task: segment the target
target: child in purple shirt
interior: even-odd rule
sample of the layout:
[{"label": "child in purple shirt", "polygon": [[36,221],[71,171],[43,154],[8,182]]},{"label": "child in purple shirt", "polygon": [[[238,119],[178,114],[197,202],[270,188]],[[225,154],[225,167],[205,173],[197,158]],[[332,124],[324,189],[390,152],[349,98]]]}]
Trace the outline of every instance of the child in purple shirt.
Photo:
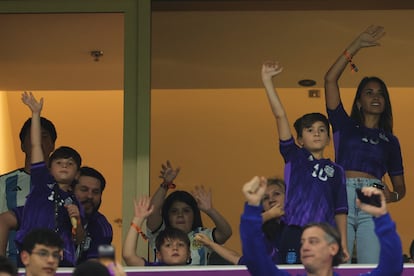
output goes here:
[{"label": "child in purple shirt", "polygon": [[28,196],[24,207],[21,216],[19,229],[16,234],[16,245],[20,246],[24,238],[32,229],[41,227],[51,229],[58,233],[64,242],[63,259],[60,266],[74,266],[76,261],[75,252],[75,246],[76,240],[81,241],[84,237],[83,227],[76,227],[81,224],[81,217],[78,203],[72,192],[73,185],[75,180],[78,176],[81,163],[81,157],[75,150],[69,147],[60,147],[49,157],[49,167],[44,161],[41,140],[40,114],[43,107],[43,98],[37,101],[31,93],[24,92],[22,96],[23,103],[27,105],[32,112],[31,139],[32,146],[31,153],[31,174],[32,190]]},{"label": "child in purple shirt", "polygon": [[[357,263],[378,263],[380,249],[378,239],[374,233],[374,224],[370,215],[360,210],[355,204],[356,193],[354,189],[368,186],[372,186],[382,189],[388,202],[397,202],[405,196],[405,184],[402,157],[399,141],[393,134],[393,119],[389,93],[387,87],[383,81],[376,77],[365,77],[359,84],[355,97],[350,117],[345,111],[341,101],[338,82],[341,75],[348,63],[352,65],[353,70],[357,71],[352,58],[360,49],[379,45],[378,40],[385,34],[383,26],[370,26],[355,39],[338,58],[325,75],[325,94],[328,116],[333,128],[336,162],[345,169],[349,209],[347,230],[348,242],[348,247],[351,253],[356,242],[357,258]],[[386,172],[391,177],[392,191],[381,180]]]},{"label": "child in purple shirt", "polygon": [[337,227],[344,242],[343,246],[346,260],[348,257],[346,243],[346,220],[348,208],[344,173],[342,168],[330,160],[323,157],[323,152],[329,141],[329,123],[326,117],[319,113],[306,114],[297,120],[294,125],[297,133],[297,141],[301,147],[297,146],[292,136],[289,123],[284,109],[273,85],[272,78],[282,72],[282,67],[276,62],[265,62],[262,67],[262,79],[277,125],[280,142],[280,150],[285,162],[284,178],[286,185],[286,189],[284,209],[285,213],[284,219],[285,227],[282,233],[281,242],[279,249],[282,263],[300,263],[300,251],[302,227],[310,222],[327,222]]}]

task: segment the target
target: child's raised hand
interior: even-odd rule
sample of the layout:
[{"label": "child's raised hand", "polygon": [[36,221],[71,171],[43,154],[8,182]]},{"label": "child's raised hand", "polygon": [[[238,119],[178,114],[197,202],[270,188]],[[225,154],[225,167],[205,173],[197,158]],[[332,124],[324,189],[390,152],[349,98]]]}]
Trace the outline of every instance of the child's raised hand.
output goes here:
[{"label": "child's raised hand", "polygon": [[212,202],[211,189],[208,191],[207,192],[203,186],[195,186],[195,189],[191,192],[194,198],[196,199],[199,209],[204,212],[212,208]]},{"label": "child's raised hand", "polygon": [[242,191],[244,194],[249,205],[258,206],[260,205],[262,199],[266,189],[267,181],[265,177],[261,177],[255,176],[249,182],[245,183],[242,189]]},{"label": "child's raised hand", "polygon": [[149,197],[147,196],[143,196],[138,199],[138,201],[134,199],[134,214],[136,218],[144,219],[146,218],[153,212],[154,206],[150,204],[151,201]]},{"label": "child's raised hand", "polygon": [[263,82],[265,82],[271,80],[273,76],[275,76],[279,74],[283,71],[283,67],[278,64],[280,63],[273,61],[267,61],[263,63],[261,73]]},{"label": "child's raised hand", "polygon": [[35,113],[40,113],[42,109],[43,105],[43,98],[41,98],[38,102],[36,99],[32,93],[33,92],[29,92],[25,91],[26,92],[22,93],[22,102],[28,106],[34,114]]},{"label": "child's raised hand", "polygon": [[173,168],[169,160],[167,160],[166,164],[162,164],[162,170],[160,171],[160,175],[159,177],[163,179],[165,183],[172,183],[177,176],[180,170],[180,168],[173,169]]}]

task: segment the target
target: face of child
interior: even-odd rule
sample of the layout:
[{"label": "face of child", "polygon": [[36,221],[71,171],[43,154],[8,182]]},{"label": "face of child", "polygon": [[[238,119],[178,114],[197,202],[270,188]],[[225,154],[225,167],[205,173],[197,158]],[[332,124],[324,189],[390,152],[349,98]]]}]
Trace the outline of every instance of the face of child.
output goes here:
[{"label": "face of child", "polygon": [[328,145],[329,141],[329,131],[325,124],[322,121],[318,121],[313,123],[311,127],[302,129],[302,137],[299,139],[299,143],[305,148],[311,152],[317,151],[321,151]]},{"label": "face of child", "polygon": [[157,252],[157,258],[162,262],[168,265],[186,265],[187,261],[190,257],[190,252],[189,248],[185,242],[177,239],[171,240],[173,239],[166,239],[162,245],[159,252]]},{"label": "face of child", "polygon": [[358,107],[362,109],[365,114],[376,114],[378,115],[384,112],[385,104],[384,92],[381,87],[379,83],[375,81],[372,81],[367,83],[363,90],[361,91],[359,100],[358,101]]},{"label": "face of child", "polygon": [[263,208],[266,211],[270,209],[272,207],[278,204],[283,207],[284,203],[284,193],[282,188],[278,185],[273,185],[273,184],[267,186],[262,202]]},{"label": "face of child", "polygon": [[183,202],[179,201],[175,201],[171,206],[168,212],[168,217],[171,227],[173,227],[181,230],[186,233],[187,233],[191,232],[194,219],[194,214],[192,208],[187,204]]},{"label": "face of child", "polygon": [[78,172],[78,167],[76,163],[73,158],[58,158],[60,159],[55,159],[51,162],[50,171],[51,175],[54,177],[57,182],[57,183],[64,184],[72,184],[73,180],[77,178]]}]

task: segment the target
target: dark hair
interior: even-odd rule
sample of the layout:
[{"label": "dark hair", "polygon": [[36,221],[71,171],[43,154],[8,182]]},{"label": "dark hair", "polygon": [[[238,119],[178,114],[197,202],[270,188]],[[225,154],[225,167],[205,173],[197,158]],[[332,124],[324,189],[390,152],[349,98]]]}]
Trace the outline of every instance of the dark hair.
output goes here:
[{"label": "dark hair", "polygon": [[[57,138],[57,133],[54,124],[49,120],[43,117],[40,118],[41,127],[47,131],[50,135],[50,136],[52,140],[54,144]],[[31,123],[31,118],[30,118],[26,120],[21,129],[19,135],[20,140],[22,144],[23,144],[28,131],[30,131]]]},{"label": "dark hair", "polygon": [[383,80],[377,77],[364,77],[361,81],[358,86],[355,97],[353,102],[352,109],[350,117],[355,120],[359,124],[363,125],[364,119],[364,112],[362,108],[358,108],[357,103],[361,96],[361,92],[366,86],[370,82],[377,82],[380,86],[383,93],[384,98],[385,102],[384,111],[380,114],[379,127],[380,128],[388,132],[393,133],[393,119],[392,110],[389,93],[386,85]]},{"label": "dark hair", "polygon": [[181,191],[179,190],[172,193],[166,198],[162,207],[162,217],[165,224],[167,228],[171,226],[168,215],[168,211],[169,211],[173,203],[177,201],[182,202],[190,206],[193,212],[194,218],[192,226],[192,230],[194,230],[198,227],[203,227],[200,209],[199,209],[196,201],[193,196],[189,193],[185,191]]},{"label": "dark hair", "polygon": [[294,127],[297,133],[297,138],[301,138],[303,129],[311,127],[315,122],[322,122],[326,127],[328,132],[328,136],[330,135],[329,128],[329,122],[326,116],[320,113],[308,113],[297,119],[294,124]]},{"label": "dark hair", "polygon": [[53,161],[57,159],[63,158],[67,159],[72,158],[75,162],[77,164],[78,170],[81,166],[81,164],[82,160],[80,154],[74,149],[70,147],[66,146],[61,146],[52,153],[49,159],[49,167],[50,167]]},{"label": "dark hair", "polygon": [[63,249],[63,241],[59,235],[54,231],[50,229],[46,228],[39,228],[31,230],[25,237],[24,237],[20,251],[26,251],[30,253],[31,253],[34,248],[36,244],[42,245],[50,247],[56,247],[60,249]]},{"label": "dark hair", "polygon": [[98,261],[94,260],[88,260],[76,266],[72,274],[72,276],[88,276],[92,275],[99,276],[109,276],[111,275],[107,267]]},{"label": "dark hair", "polygon": [[17,276],[18,275],[18,271],[17,268],[14,263],[11,262],[7,257],[0,255],[0,272],[2,272],[7,273],[13,276]]},{"label": "dark hair", "polygon": [[106,181],[104,177],[100,172],[93,168],[85,166],[84,166],[80,168],[80,176],[87,176],[95,178],[99,180],[101,187],[101,192],[103,192],[105,188],[106,184]]},{"label": "dark hair", "polygon": [[335,228],[331,225],[328,223],[312,223],[308,224],[303,227],[303,231],[309,228],[313,227],[317,227],[321,229],[325,232],[325,239],[329,244],[334,243],[338,244],[338,250],[337,254],[333,257],[332,262],[332,266],[335,267],[342,263],[345,255],[342,247],[340,234],[339,233],[336,228]]},{"label": "dark hair", "polygon": [[156,250],[159,252],[162,246],[166,240],[176,240],[183,241],[187,245],[187,249],[190,250],[190,241],[187,233],[179,229],[171,227],[168,227],[161,231],[160,232],[156,238],[155,243]]}]

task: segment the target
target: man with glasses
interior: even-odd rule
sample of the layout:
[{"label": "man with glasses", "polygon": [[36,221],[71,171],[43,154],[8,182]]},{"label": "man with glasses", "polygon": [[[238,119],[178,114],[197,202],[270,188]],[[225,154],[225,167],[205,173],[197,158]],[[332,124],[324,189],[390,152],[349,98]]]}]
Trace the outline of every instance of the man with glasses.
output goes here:
[{"label": "man with glasses", "polygon": [[59,235],[50,229],[34,229],[26,235],[23,241],[20,254],[21,260],[25,267],[26,272],[26,276],[32,276],[55,275],[60,261],[63,255],[63,242]]}]

